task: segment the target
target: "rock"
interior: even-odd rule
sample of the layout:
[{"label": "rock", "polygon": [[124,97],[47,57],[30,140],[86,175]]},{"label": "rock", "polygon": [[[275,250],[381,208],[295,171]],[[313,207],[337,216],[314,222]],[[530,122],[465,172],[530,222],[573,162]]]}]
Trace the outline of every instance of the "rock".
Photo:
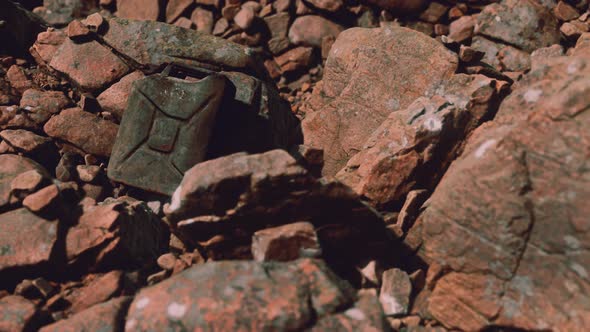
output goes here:
[{"label": "rock", "polygon": [[19,282],[24,277],[22,273],[18,275],[18,270],[23,271],[32,270],[38,273],[46,270],[50,267],[49,262],[53,248],[57,240],[57,221],[49,221],[35,215],[24,208],[21,208],[0,214],[0,275],[3,281],[3,285],[9,286],[12,282],[18,278]]},{"label": "rock", "polygon": [[81,288],[76,290],[65,296],[66,300],[71,303],[68,313],[75,314],[92,307],[97,304],[105,302],[117,295],[121,290],[123,286],[123,272],[115,270],[96,277],[87,284]]},{"label": "rock", "polygon": [[477,22],[475,16],[462,16],[462,17],[452,22],[449,26],[449,32],[448,37],[457,42],[461,43],[466,41],[473,36],[474,28]]},{"label": "rock", "polygon": [[166,22],[171,23],[181,16],[194,2],[193,0],[169,0],[166,6]]},{"label": "rock", "polygon": [[23,68],[17,65],[12,65],[8,70],[5,77],[12,87],[20,93],[22,94],[23,92],[32,87],[32,82],[27,76]]},{"label": "rock", "polygon": [[580,15],[578,11],[573,7],[564,1],[559,1],[555,7],[553,8],[553,12],[556,18],[557,17],[559,20],[564,21],[570,21],[575,19],[579,17]]},{"label": "rock", "polygon": [[78,20],[73,20],[73,21],[69,23],[66,29],[66,35],[71,39],[75,41],[82,41],[87,37],[88,37],[90,33],[90,29],[80,21]]},{"label": "rock", "polygon": [[122,331],[125,325],[124,318],[132,299],[131,297],[119,297],[109,301],[95,305],[67,319],[57,321],[40,329],[40,332],[67,332],[90,331],[99,331],[109,332]]},{"label": "rock", "polygon": [[94,182],[98,179],[101,174],[102,170],[100,166],[94,165],[77,165],[76,168],[76,172],[77,170],[78,177],[81,181],[89,183]]},{"label": "rock", "polygon": [[49,144],[51,144],[52,140],[46,137],[37,135],[32,132],[26,130],[20,129],[11,130],[7,129],[0,132],[0,136],[4,141],[18,152],[22,152],[28,154],[34,154],[39,152],[39,151],[47,148]]},{"label": "rock", "polygon": [[38,170],[34,169],[22,173],[15,177],[10,184],[10,195],[19,199],[24,199],[28,195],[34,192],[39,189],[42,183],[47,181],[46,174],[44,174]]},{"label": "rock", "polygon": [[[40,119],[33,117],[36,115],[30,113],[25,109],[21,109],[17,106],[0,106],[0,129],[19,128],[36,129],[37,125],[36,120]],[[49,115],[47,114],[41,118],[45,121],[48,119]]]},{"label": "rock", "polygon": [[365,3],[377,6],[377,7],[397,12],[407,13],[411,12],[415,12],[424,7],[427,1],[423,0],[363,0]]},{"label": "rock", "polygon": [[97,98],[97,100],[103,110],[110,112],[118,119],[121,119],[126,108],[128,99],[131,92],[133,82],[146,76],[140,71],[135,71],[125,76],[118,82],[112,85],[100,94]]},{"label": "rock", "polygon": [[98,13],[95,13],[90,15],[85,19],[81,21],[90,31],[97,32],[103,28],[105,24],[105,20],[102,16],[102,15]]},{"label": "rock", "polygon": [[584,33],[588,32],[590,28],[588,24],[580,22],[573,21],[571,22],[566,22],[560,27],[560,31],[563,35],[569,39],[573,39],[574,40],[578,38]]},{"label": "rock", "polygon": [[383,308],[384,313],[389,316],[395,316],[404,315],[408,313],[410,301],[410,296],[412,291],[412,287],[409,276],[404,271],[397,269],[391,269],[383,272],[381,289],[380,291],[379,300]]},{"label": "rock", "polygon": [[96,11],[98,2],[85,0],[70,1],[64,0],[45,0],[43,3],[43,7],[38,7],[33,10],[33,12],[39,15],[52,26],[61,27],[65,26],[74,19],[85,17],[92,12]]},{"label": "rock", "polygon": [[462,155],[451,166],[429,200],[426,208],[411,231],[421,243],[420,257],[432,265],[441,264],[444,269],[428,300],[428,312],[448,329],[478,330],[491,326],[508,326],[519,329],[546,329],[554,327],[565,330],[577,330],[589,324],[586,313],[590,308],[588,303],[587,256],[584,252],[590,243],[587,204],[582,203],[590,197],[587,183],[586,152],[590,146],[590,139],[586,129],[589,119],[584,111],[589,105],[588,59],[584,57],[553,57],[519,81],[512,94],[503,102],[494,121],[478,129],[469,139]]},{"label": "rock", "polygon": [[449,7],[438,2],[431,2],[428,6],[420,15],[420,19],[433,24],[439,22],[445,15],[449,11]]},{"label": "rock", "polygon": [[545,47],[559,42],[560,36],[558,22],[551,12],[551,11],[535,0],[527,0],[523,1],[515,0],[504,0],[499,3],[490,4],[484,8],[477,18],[477,25],[475,29],[475,33],[519,48],[529,53],[540,47]]},{"label": "rock", "polygon": [[45,91],[34,89],[29,89],[24,92],[20,101],[20,107],[28,110],[32,112],[47,112],[50,114],[55,114],[67,107],[72,105],[71,101],[62,91]]},{"label": "rock", "polygon": [[83,43],[77,44],[67,38],[53,56],[49,64],[50,67],[67,76],[77,85],[84,90],[94,92],[102,89],[108,85],[114,82],[129,72],[129,67],[119,57],[114,54],[107,48],[96,41],[90,41]]},{"label": "rock", "polygon": [[235,24],[240,28],[244,30],[245,30],[249,29],[252,25],[256,16],[255,12],[251,9],[246,7],[242,7],[244,8],[240,9],[233,19]]},{"label": "rock", "polygon": [[61,30],[57,30],[49,28],[46,32],[41,32],[37,37],[37,39],[33,45],[30,50],[31,54],[39,64],[48,65],[55,54],[61,45],[63,44],[67,37],[65,33]]},{"label": "rock", "polygon": [[160,1],[156,0],[117,0],[117,11],[116,15],[122,18],[140,20],[149,20],[154,21],[158,19],[160,15]]},{"label": "rock", "polygon": [[176,258],[172,253],[167,253],[163,255],[162,255],[157,259],[157,263],[159,267],[167,271],[169,271],[173,270],[177,259]]},{"label": "rock", "polygon": [[185,17],[179,17],[173,24],[176,26],[186,29],[193,29],[194,25],[192,21],[189,19]]},{"label": "rock", "polygon": [[288,36],[292,44],[317,47],[321,47],[322,38],[329,36],[337,37],[344,29],[343,27],[320,16],[312,15],[307,15],[296,18],[289,29]]},{"label": "rock", "polygon": [[293,49],[292,49],[275,58],[275,62],[280,66],[282,73],[287,73],[297,71],[308,68],[311,64],[313,52],[313,48],[309,47],[298,47]]},{"label": "rock", "polygon": [[[191,20],[195,25],[197,31],[209,34],[211,34],[215,25],[215,22],[213,14],[210,10],[204,9],[199,7],[195,8],[191,15]],[[227,27],[221,31],[223,33]]]},{"label": "rock", "polygon": [[49,176],[47,172],[39,163],[27,158],[10,154],[0,155],[0,207],[4,208],[11,202],[11,184],[14,179],[21,174],[30,171],[37,171],[45,176]]},{"label": "rock", "polygon": [[476,51],[484,53],[483,62],[492,66],[496,69],[501,69],[501,66],[497,56],[501,48],[504,47],[504,44],[494,42],[484,37],[480,36],[474,36],[472,42],[471,47]]},{"label": "rock", "polygon": [[[78,108],[71,108],[63,111],[49,120],[45,125],[43,129],[50,137],[57,138],[73,145],[88,153],[100,156],[106,157],[110,156],[111,152],[118,129],[118,125],[110,121],[104,120],[91,113],[85,112]],[[94,134],[88,136],[89,132]]]},{"label": "rock", "polygon": [[290,15],[287,13],[279,13],[264,17],[264,20],[273,38],[282,38],[287,37],[288,29],[289,31]]},{"label": "rock", "polygon": [[209,329],[237,330],[243,327],[254,330],[276,329],[281,330],[296,330],[309,326],[316,318],[320,318],[352,305],[354,301],[354,293],[348,284],[338,279],[322,262],[305,259],[290,263],[260,263],[248,261],[230,261],[214,262],[193,267],[152,287],[143,289],[136,296],[127,315],[126,330],[144,330],[149,329],[164,330],[180,325],[188,330]]},{"label": "rock", "polygon": [[342,0],[309,0],[307,3],[311,4],[314,7],[318,9],[323,10],[330,12],[336,12],[342,9],[343,5],[344,5]]},{"label": "rock", "polygon": [[56,184],[52,184],[32,194],[27,196],[23,201],[23,206],[30,210],[32,212],[38,214],[42,213],[44,211],[50,210],[54,211],[58,209],[57,203],[60,198],[60,192],[59,188]]},{"label": "rock", "polygon": [[307,222],[300,222],[262,230],[255,232],[252,241],[252,254],[255,260],[260,262],[265,261],[288,261],[306,257],[317,257],[321,255],[321,249],[313,225]]},{"label": "rock", "polygon": [[302,124],[306,145],[323,149],[325,158],[324,175],[334,175],[343,167],[351,156],[362,149],[362,145],[391,112],[402,110],[417,98],[425,94],[432,94],[441,83],[450,78],[457,68],[457,56],[432,39],[418,32],[404,28],[390,27],[379,29],[352,28],[342,33],[333,45],[324,70],[324,77],[321,87],[315,87],[310,105],[315,112],[309,112]]},{"label": "rock", "polygon": [[497,57],[501,67],[505,71],[528,71],[531,67],[530,55],[527,53],[511,46],[507,46],[499,50]]},{"label": "rock", "polygon": [[9,295],[5,297],[0,298],[0,311],[2,314],[0,317],[0,330],[5,331],[25,331],[34,330],[40,326],[39,314],[34,303],[20,296]]},{"label": "rock", "polygon": [[78,224],[69,229],[66,238],[66,253],[69,265],[87,268],[93,270],[108,267],[122,266],[127,268],[132,265],[151,260],[155,261],[165,248],[165,238],[167,234],[160,221],[142,201],[107,201],[100,205],[88,208],[80,218]]}]

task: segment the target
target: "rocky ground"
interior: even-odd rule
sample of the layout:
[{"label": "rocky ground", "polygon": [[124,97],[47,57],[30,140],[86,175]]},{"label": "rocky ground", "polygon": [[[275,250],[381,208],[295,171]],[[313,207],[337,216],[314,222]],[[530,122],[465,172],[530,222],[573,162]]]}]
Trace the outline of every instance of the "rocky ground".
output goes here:
[{"label": "rocky ground", "polygon": [[583,331],[590,323],[590,36],[589,3],[585,0],[422,1],[418,0],[59,0],[0,2],[0,331],[281,331],[286,330],[347,331]]}]

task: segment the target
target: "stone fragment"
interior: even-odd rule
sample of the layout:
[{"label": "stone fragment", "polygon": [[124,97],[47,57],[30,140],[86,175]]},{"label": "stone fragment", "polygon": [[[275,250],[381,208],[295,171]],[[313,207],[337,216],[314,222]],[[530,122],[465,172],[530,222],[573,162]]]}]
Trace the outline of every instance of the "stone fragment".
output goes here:
[{"label": "stone fragment", "polygon": [[59,27],[63,27],[76,18],[82,18],[98,10],[98,1],[75,1],[53,0],[45,0],[42,7],[38,7],[33,10],[33,12],[39,15],[48,23],[52,26]]},{"label": "stone fragment", "polygon": [[314,89],[310,105],[314,112],[309,112],[302,123],[305,145],[323,149],[325,158],[324,175],[334,175],[344,166],[350,157],[360,150],[373,131],[394,111],[402,110],[417,98],[425,94],[431,94],[441,83],[450,78],[457,68],[458,58],[442,45],[421,33],[406,28],[394,27],[377,29],[352,28],[342,33],[333,45],[324,70],[324,78],[321,86]]},{"label": "stone fragment", "polygon": [[290,50],[275,58],[275,62],[280,66],[282,73],[287,73],[297,71],[308,68],[311,64],[313,52],[313,48],[309,47],[297,47]]},{"label": "stone fragment", "polygon": [[126,330],[164,330],[180,325],[189,330],[209,329],[236,330],[244,326],[252,330],[276,329],[281,330],[295,330],[307,327],[317,318],[322,318],[353,304],[355,295],[350,286],[335,275],[322,262],[305,259],[290,263],[260,263],[249,261],[224,261],[195,266],[152,287],[142,289],[136,296],[127,314]]},{"label": "stone fragment", "polygon": [[69,23],[66,29],[66,35],[71,39],[75,41],[80,41],[87,37],[90,33],[90,29],[80,21],[78,20],[73,20],[73,21]]},{"label": "stone fragment", "polygon": [[192,29],[194,26],[193,22],[189,19],[185,17],[179,17],[173,24],[176,26],[186,29]]},{"label": "stone fragment", "polygon": [[410,301],[410,295],[412,291],[412,287],[410,279],[406,272],[398,269],[391,269],[383,272],[381,289],[379,296],[379,300],[383,308],[385,315],[392,316],[398,316],[407,314],[408,312]]},{"label": "stone fragment", "polygon": [[99,276],[97,276],[86,285],[76,290],[65,296],[66,301],[67,299],[71,304],[67,311],[71,314],[75,314],[91,307],[97,304],[105,302],[117,295],[123,286],[123,272],[116,270],[114,270]]},{"label": "stone fragment", "polygon": [[95,13],[90,15],[85,19],[81,21],[90,31],[97,32],[103,28],[105,24],[105,20],[102,15],[98,13]]},{"label": "stone fragment", "polygon": [[177,259],[176,258],[172,253],[167,253],[163,255],[162,255],[157,259],[157,263],[159,267],[165,270],[170,271],[174,269],[175,263]]},{"label": "stone fragment", "polygon": [[288,36],[292,44],[317,47],[321,47],[322,38],[329,36],[337,37],[344,29],[343,27],[320,16],[312,15],[307,15],[296,18],[289,29]]},{"label": "stone fragment", "polygon": [[2,154],[0,157],[0,207],[4,208],[11,200],[11,184],[14,179],[21,174],[30,171],[36,171],[48,177],[47,171],[38,163],[30,159],[21,156],[10,154]]},{"label": "stone fragment", "polygon": [[251,9],[247,7],[242,7],[237,13],[233,19],[234,23],[240,28],[244,30],[249,29],[252,25],[256,16],[255,12]]},{"label": "stone fragment", "polygon": [[5,331],[24,331],[33,330],[39,327],[40,323],[41,323],[39,319],[37,309],[34,303],[20,296],[11,295],[0,298],[0,311],[3,315],[0,315],[0,330]]},{"label": "stone fragment", "polygon": [[0,214],[0,274],[4,285],[10,285],[15,279],[20,277],[19,282],[23,277],[22,275],[16,276],[11,271],[22,269],[35,269],[37,273],[47,269],[49,262],[50,256],[57,239],[57,221],[49,221],[37,216],[30,212],[25,208],[21,208]]},{"label": "stone fragment", "polygon": [[530,55],[526,52],[520,50],[511,46],[506,46],[499,50],[497,57],[501,67],[502,71],[528,71],[531,67]]},{"label": "stone fragment", "polygon": [[576,8],[571,6],[567,2],[563,1],[559,1],[555,7],[553,8],[553,12],[556,18],[557,17],[559,20],[564,21],[570,21],[575,19],[579,17],[580,15]]},{"label": "stone fragment", "polygon": [[40,188],[41,184],[47,180],[44,174],[38,170],[34,169],[22,173],[17,176],[11,181],[10,186],[10,195],[19,199],[24,199],[28,195]]},{"label": "stone fragment", "polygon": [[15,64],[10,67],[6,73],[5,77],[12,87],[16,90],[21,94],[26,90],[31,88],[33,84],[31,80],[27,76],[23,68]]},{"label": "stone fragment", "polygon": [[117,10],[116,15],[122,18],[138,20],[149,20],[154,21],[158,19],[160,15],[160,1],[156,0],[117,0]]},{"label": "stone fragment", "polygon": [[232,21],[238,12],[240,11],[241,7],[239,4],[236,4],[226,3],[221,12],[222,17],[228,21]]},{"label": "stone fragment", "polygon": [[[196,30],[204,33],[211,34],[216,23],[214,19],[213,13],[209,10],[203,8],[197,7],[199,8],[195,8],[191,15],[191,21],[196,25]],[[222,33],[226,31],[227,25],[221,32]],[[221,24],[223,23],[218,23]]]},{"label": "stone fragment", "polygon": [[35,59],[37,63],[46,65],[50,63],[51,60],[59,48],[67,38],[66,34],[62,30],[48,29],[48,30],[37,35],[37,39],[33,45],[30,50],[31,54]]},{"label": "stone fragment", "polygon": [[413,241],[421,244],[420,257],[432,266],[438,264],[444,267],[428,300],[428,312],[448,329],[479,330],[494,326],[508,326],[519,329],[537,330],[558,327],[563,330],[578,330],[589,324],[586,313],[590,308],[587,300],[590,288],[586,270],[588,255],[584,253],[589,243],[588,205],[583,203],[590,197],[587,171],[585,167],[590,141],[586,128],[590,119],[584,111],[590,103],[588,91],[590,84],[588,77],[589,62],[587,57],[551,57],[517,83],[512,94],[503,102],[494,121],[476,130],[468,141],[463,153],[451,166],[429,200],[426,208],[411,231],[417,237]]},{"label": "stone fragment", "polygon": [[428,7],[420,14],[420,19],[433,24],[439,22],[445,15],[449,11],[449,7],[438,2],[432,2],[429,3]]},{"label": "stone fragment", "polygon": [[306,2],[310,4],[314,7],[318,9],[330,12],[336,12],[340,10],[342,8],[344,4],[342,0],[310,0]]},{"label": "stone fragment", "polygon": [[552,45],[559,42],[560,36],[558,22],[549,9],[544,6],[536,0],[504,0],[499,3],[494,3],[485,7],[477,17],[477,25],[475,29],[475,33],[494,39],[519,48],[524,51],[531,52],[538,48]]},{"label": "stone fragment", "polygon": [[56,184],[52,184],[34,193],[27,196],[23,201],[23,206],[30,210],[32,212],[38,214],[42,212],[50,209],[54,212],[57,208],[57,204],[60,197],[60,190]]},{"label": "stone fragment", "polygon": [[36,89],[29,89],[24,92],[20,101],[20,107],[27,109],[31,112],[47,112],[50,114],[55,114],[72,104],[71,100],[61,91],[44,91]]},{"label": "stone fragment", "polygon": [[78,177],[81,181],[89,183],[93,182],[98,179],[98,178],[102,171],[101,167],[96,165],[77,165],[76,168],[76,172],[77,170]]},{"label": "stone fragment", "polygon": [[313,225],[307,222],[300,222],[262,230],[254,232],[252,243],[252,254],[255,260],[260,262],[265,261],[288,261],[306,257],[317,257],[321,255],[321,249]]},{"label": "stone fragment", "polygon": [[74,84],[78,85],[81,89],[93,92],[103,88],[117,80],[129,72],[129,68],[119,57],[114,54],[107,48],[96,41],[89,41],[84,43],[76,44],[67,38],[53,56],[49,66],[70,78]]},{"label": "stone fragment", "polygon": [[112,85],[100,94],[97,98],[97,100],[103,110],[110,112],[119,120],[121,119],[126,108],[129,96],[130,95],[133,82],[137,81],[145,76],[141,71],[135,71],[125,76],[118,82]]},{"label": "stone fragment", "polygon": [[184,13],[194,2],[193,0],[169,0],[166,6],[166,10],[165,14],[167,23],[172,23]]},{"label": "stone fragment", "polygon": [[[88,153],[106,157],[110,156],[111,152],[118,129],[118,125],[110,121],[104,120],[91,113],[83,111],[78,108],[71,108],[63,111],[49,120],[45,125],[43,129],[50,137],[57,138],[73,145]],[[92,135],[87,134],[92,132]]]},{"label": "stone fragment", "polygon": [[289,27],[290,19],[290,15],[287,13],[279,13],[264,17],[264,20],[273,38],[282,38],[287,37]]},{"label": "stone fragment", "polygon": [[457,42],[461,43],[466,41],[473,36],[474,28],[476,24],[476,18],[473,16],[462,16],[462,17],[452,22],[449,26],[449,32],[448,37]]},{"label": "stone fragment", "polygon": [[52,140],[46,137],[38,135],[30,131],[22,129],[7,129],[0,132],[0,137],[8,144],[18,152],[22,152],[28,154],[34,154],[48,147],[49,144],[51,144]]},{"label": "stone fragment", "polygon": [[276,12],[285,12],[289,10],[290,7],[291,9],[292,4],[292,0],[277,0],[272,3],[272,4]]},{"label": "stone fragment", "polygon": [[574,40],[580,37],[583,33],[588,32],[590,28],[588,24],[580,22],[573,21],[571,22],[566,22],[560,26],[560,32],[566,37]]},{"label": "stone fragment", "polygon": [[66,319],[60,320],[52,324],[45,326],[38,331],[43,332],[68,332],[91,331],[99,331],[110,332],[123,331],[125,324],[125,316],[132,299],[131,297],[119,297],[106,302],[97,304]]},{"label": "stone fragment", "polygon": [[69,264],[94,269],[117,266],[127,267],[138,263],[156,259],[161,253],[165,245],[166,231],[160,221],[143,202],[118,200],[104,203],[93,207],[88,207],[80,218],[78,224],[69,229],[66,238],[66,253]]}]

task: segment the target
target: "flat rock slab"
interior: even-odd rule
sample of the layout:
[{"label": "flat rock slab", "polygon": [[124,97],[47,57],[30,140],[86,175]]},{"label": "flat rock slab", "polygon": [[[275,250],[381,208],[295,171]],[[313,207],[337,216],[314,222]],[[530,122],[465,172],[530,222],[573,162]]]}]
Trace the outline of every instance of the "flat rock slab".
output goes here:
[{"label": "flat rock slab", "polygon": [[20,296],[14,296],[10,295],[2,298],[0,298],[0,331],[32,331],[37,327],[37,323],[35,320],[37,312],[36,305],[32,302]]},{"label": "flat rock slab", "polygon": [[13,179],[21,174],[31,170],[36,170],[43,174],[47,174],[47,172],[41,165],[34,161],[25,157],[11,154],[0,155],[0,207],[3,207],[10,203],[11,188],[10,185]]},{"label": "flat rock slab", "polygon": [[438,86],[453,75],[457,67],[457,56],[448,50],[441,44],[419,32],[402,27],[388,27],[377,29],[354,28],[342,32],[332,47],[327,61],[321,86],[315,89],[310,105],[315,111],[308,114],[302,124],[305,144],[324,149],[325,159],[324,175],[333,175],[341,169],[352,155],[361,150],[363,144],[369,136],[383,121],[392,112],[403,109],[418,97],[425,95],[432,95]]},{"label": "flat rock slab", "polygon": [[323,262],[305,259],[290,263],[258,263],[250,261],[224,261],[209,263],[191,268],[154,286],[141,290],[134,299],[127,316],[126,331],[166,330],[181,327],[186,330],[288,330],[301,329],[307,326],[315,319],[336,312],[353,304],[355,295],[351,287],[333,274]]}]

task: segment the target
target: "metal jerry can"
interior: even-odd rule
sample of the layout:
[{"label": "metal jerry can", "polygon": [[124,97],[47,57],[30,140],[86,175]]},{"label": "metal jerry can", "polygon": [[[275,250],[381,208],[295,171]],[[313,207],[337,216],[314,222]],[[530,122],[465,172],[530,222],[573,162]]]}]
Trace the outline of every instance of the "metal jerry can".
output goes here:
[{"label": "metal jerry can", "polygon": [[206,158],[207,151],[217,114],[222,103],[228,81],[226,77],[220,74],[204,71],[192,69],[188,72],[200,79],[184,79],[171,76],[171,71],[179,68],[168,66],[162,73],[149,76],[134,82],[128,101],[128,105],[121,122],[108,167],[108,175],[112,180],[150,191],[167,195],[171,195],[181,181],[185,171]]}]

